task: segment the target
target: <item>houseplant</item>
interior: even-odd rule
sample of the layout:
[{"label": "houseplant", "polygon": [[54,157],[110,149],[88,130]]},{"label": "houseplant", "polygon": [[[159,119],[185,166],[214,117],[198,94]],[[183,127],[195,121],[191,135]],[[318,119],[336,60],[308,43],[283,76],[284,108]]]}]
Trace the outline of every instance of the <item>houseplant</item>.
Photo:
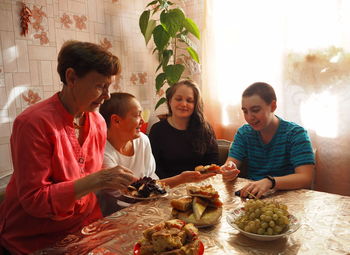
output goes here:
[{"label": "houseplant", "polygon": [[[186,16],[184,12],[177,3],[166,0],[155,0],[150,2],[149,2],[139,19],[140,30],[144,37],[147,45],[152,37],[155,45],[153,53],[156,53],[158,58],[159,64],[156,70],[157,75],[155,81],[156,92],[158,93],[164,85],[172,86],[181,79],[185,69],[185,66],[181,60],[181,57],[186,56],[199,63],[199,59],[194,42],[191,39],[191,34],[199,40],[200,38],[200,33],[198,27],[194,21]],[[167,100],[164,96],[160,98],[155,107],[156,109]]]}]

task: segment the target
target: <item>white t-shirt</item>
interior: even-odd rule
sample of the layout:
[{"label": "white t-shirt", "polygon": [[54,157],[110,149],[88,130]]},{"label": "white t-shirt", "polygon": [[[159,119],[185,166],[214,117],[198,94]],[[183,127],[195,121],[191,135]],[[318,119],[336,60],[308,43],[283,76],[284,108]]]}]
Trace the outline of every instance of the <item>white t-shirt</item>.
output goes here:
[{"label": "white t-shirt", "polygon": [[139,138],[133,140],[134,155],[130,156],[123,155],[120,153],[107,141],[105,148],[103,164],[103,168],[111,168],[120,165],[125,167],[133,171],[134,175],[139,178],[146,176],[150,177],[154,179],[159,179],[155,173],[156,165],[152,152],[149,139],[145,134],[141,133]]},{"label": "white t-shirt", "polygon": [[[107,141],[105,148],[103,164],[103,168],[110,168],[114,167],[118,165],[123,166],[133,171],[134,175],[139,178],[146,176],[150,177],[154,179],[159,179],[155,172],[156,166],[155,160],[153,156],[149,139],[144,133],[140,133],[140,137],[133,140],[134,155],[130,156],[123,155],[120,153]],[[109,194],[109,196],[118,197],[122,195],[119,191],[109,190],[105,190],[104,193]],[[100,205],[103,211],[105,207],[109,204],[104,205],[104,201],[100,201]],[[127,204],[120,201],[117,202],[122,206],[127,206]],[[99,192],[102,194],[104,192]]]}]

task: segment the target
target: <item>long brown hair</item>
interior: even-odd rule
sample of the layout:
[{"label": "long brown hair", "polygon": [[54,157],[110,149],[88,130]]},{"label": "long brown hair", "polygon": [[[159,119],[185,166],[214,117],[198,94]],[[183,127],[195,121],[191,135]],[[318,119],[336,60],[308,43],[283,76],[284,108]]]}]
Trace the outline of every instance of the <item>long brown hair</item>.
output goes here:
[{"label": "long brown hair", "polygon": [[215,142],[215,134],[212,128],[205,118],[203,111],[203,103],[199,88],[193,81],[189,80],[183,80],[171,86],[166,92],[167,105],[170,117],[172,113],[170,105],[170,102],[176,91],[179,86],[184,85],[192,89],[194,94],[194,110],[192,114],[188,125],[187,130],[189,136],[192,140],[192,144],[194,151],[199,154],[204,154],[210,145]]}]

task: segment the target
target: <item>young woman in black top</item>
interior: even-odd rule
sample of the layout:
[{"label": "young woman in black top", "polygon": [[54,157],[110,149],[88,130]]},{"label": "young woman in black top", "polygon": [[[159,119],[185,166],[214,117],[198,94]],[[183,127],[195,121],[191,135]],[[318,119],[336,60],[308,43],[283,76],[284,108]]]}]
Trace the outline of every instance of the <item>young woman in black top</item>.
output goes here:
[{"label": "young woman in black top", "polygon": [[218,147],[213,129],[205,119],[203,112],[203,104],[199,90],[195,83],[188,80],[184,80],[170,87],[167,91],[166,95],[169,114],[167,118],[153,125],[149,136],[152,148],[152,151],[156,161],[156,173],[161,178],[167,178],[179,174],[183,171],[192,170],[199,165],[206,165],[214,163],[218,164]]}]

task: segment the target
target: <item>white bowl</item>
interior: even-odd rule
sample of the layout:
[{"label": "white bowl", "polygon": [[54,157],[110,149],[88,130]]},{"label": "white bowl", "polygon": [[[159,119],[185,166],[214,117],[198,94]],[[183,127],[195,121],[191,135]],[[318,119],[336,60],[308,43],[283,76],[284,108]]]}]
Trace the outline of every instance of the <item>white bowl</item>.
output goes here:
[{"label": "white bowl", "polygon": [[243,208],[239,208],[241,209],[236,209],[228,214],[226,217],[226,219],[229,225],[244,235],[252,239],[262,241],[270,241],[278,239],[293,233],[297,230],[298,230],[301,224],[295,216],[291,215],[288,216],[290,221],[289,227],[288,227],[287,231],[277,235],[261,235],[248,232],[245,231],[239,228],[234,222],[237,218],[243,214],[244,212]]}]

